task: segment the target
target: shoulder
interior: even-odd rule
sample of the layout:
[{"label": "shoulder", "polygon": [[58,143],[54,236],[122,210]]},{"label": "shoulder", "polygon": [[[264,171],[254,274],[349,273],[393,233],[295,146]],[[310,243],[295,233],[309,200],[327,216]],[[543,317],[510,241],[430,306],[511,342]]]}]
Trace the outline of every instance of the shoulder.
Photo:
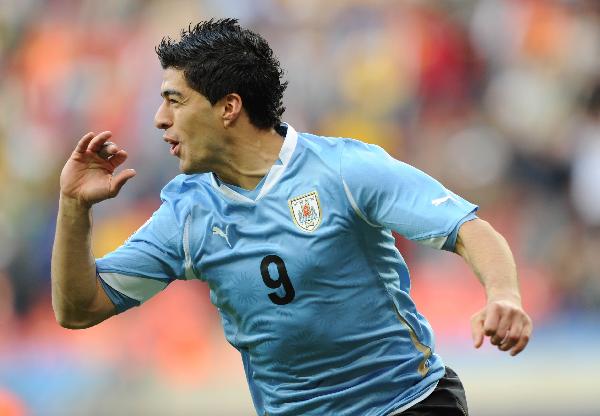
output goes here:
[{"label": "shoulder", "polygon": [[409,165],[393,157],[384,149],[378,145],[368,143],[355,139],[345,138],[343,141],[343,148],[341,153],[340,170],[343,178],[354,177],[363,181],[377,181],[381,180],[383,176],[387,176],[391,173],[397,174],[404,171]]},{"label": "shoulder", "polygon": [[367,143],[358,139],[345,138],[344,143],[343,156],[350,159],[354,158],[358,158],[364,161],[374,160],[375,161],[383,159],[388,160],[393,159],[387,151],[378,145]]},{"label": "shoulder", "polygon": [[161,199],[164,201],[175,201],[184,199],[190,196],[190,194],[198,191],[202,191],[206,189],[210,183],[210,176],[206,173],[201,174],[194,174],[190,175],[186,174],[182,174],[178,175],[166,184],[161,191]]},{"label": "shoulder", "polygon": [[202,194],[206,194],[210,189],[210,178],[209,174],[194,174],[190,175],[184,174],[180,174],[167,183],[161,190],[160,195],[163,207],[176,216],[179,222],[183,222],[189,213],[195,202],[202,199]]},{"label": "shoulder", "polygon": [[343,148],[343,139],[340,138],[321,136],[314,134],[301,132],[303,133],[298,133],[298,146],[304,154],[308,153],[321,158],[331,155],[338,154]]},{"label": "shoulder", "polygon": [[321,136],[309,133],[298,133],[298,143],[303,153],[318,158],[327,163],[335,163],[339,164],[342,159],[346,160],[348,159],[352,160],[356,158],[362,159],[367,158],[390,158],[389,154],[379,146],[367,143],[357,139],[344,137],[337,137]]}]

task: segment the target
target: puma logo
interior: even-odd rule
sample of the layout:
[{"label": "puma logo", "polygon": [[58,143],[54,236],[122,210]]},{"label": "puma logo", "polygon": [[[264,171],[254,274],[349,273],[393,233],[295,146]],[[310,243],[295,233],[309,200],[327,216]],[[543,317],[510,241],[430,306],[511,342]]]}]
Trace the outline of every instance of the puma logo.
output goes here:
[{"label": "puma logo", "polygon": [[229,247],[232,248],[232,247],[229,241],[227,233],[228,232],[229,224],[228,224],[225,229],[225,232],[220,228],[214,225],[212,229],[213,235],[217,235],[223,238],[226,242]]}]

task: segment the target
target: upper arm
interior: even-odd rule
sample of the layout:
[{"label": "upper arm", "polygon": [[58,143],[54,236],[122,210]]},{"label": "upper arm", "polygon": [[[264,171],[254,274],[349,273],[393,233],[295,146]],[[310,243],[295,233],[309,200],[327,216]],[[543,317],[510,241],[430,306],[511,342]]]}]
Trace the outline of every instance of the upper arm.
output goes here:
[{"label": "upper arm", "polygon": [[379,147],[357,142],[348,141],[341,160],[341,175],[349,198],[358,214],[372,225],[392,229],[406,238],[435,248],[454,249],[454,232],[461,223],[474,217],[474,213],[478,207],[450,191],[439,182],[416,168],[393,158]]},{"label": "upper arm", "polygon": [[102,258],[96,259],[96,267],[99,281],[103,289],[102,303],[107,300],[114,305],[115,313],[120,313],[134,306],[138,306],[162,290],[174,280],[184,278],[185,272],[185,256],[183,248],[183,232],[185,225],[181,224],[173,207],[173,201],[165,200],[161,206],[145,224],[137,231],[120,247]]}]

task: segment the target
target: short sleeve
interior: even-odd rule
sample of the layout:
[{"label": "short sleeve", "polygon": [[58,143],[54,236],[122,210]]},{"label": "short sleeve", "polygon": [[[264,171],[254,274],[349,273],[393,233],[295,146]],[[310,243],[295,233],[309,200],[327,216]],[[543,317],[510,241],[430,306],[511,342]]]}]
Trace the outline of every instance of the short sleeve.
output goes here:
[{"label": "short sleeve", "polygon": [[119,248],[103,257],[96,260],[97,273],[104,289],[119,313],[144,302],[162,290],[172,281],[179,278],[185,278],[185,256],[183,248],[183,227],[178,221],[173,202],[164,198],[162,205],[143,226],[139,229]]},{"label": "short sleeve", "polygon": [[475,218],[474,213],[478,207],[445,188],[442,184],[428,175],[412,166],[393,158],[380,147],[352,140],[346,140],[341,156],[340,171],[346,195],[356,214],[373,227],[384,227],[395,231],[406,238],[439,249],[453,250],[457,228],[465,221]]}]

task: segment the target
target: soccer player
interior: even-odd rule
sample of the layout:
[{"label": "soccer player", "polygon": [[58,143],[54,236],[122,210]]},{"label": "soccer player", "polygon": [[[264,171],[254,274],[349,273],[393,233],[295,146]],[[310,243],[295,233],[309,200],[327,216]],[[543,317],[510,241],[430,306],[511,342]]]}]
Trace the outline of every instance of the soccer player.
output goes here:
[{"label": "soccer player", "polygon": [[125,244],[103,258],[94,259],[90,247],[92,205],[117,195],[124,184],[136,174],[131,169],[114,172],[127,158],[127,152],[111,141],[111,132],[88,133],[80,140],[61,173],[60,205],[52,261],[53,305],[58,322],[66,328],[85,328],[139,305],[177,279],[199,279],[208,283],[212,302],[218,309],[228,342],[240,352],[256,411],[260,415],[467,415],[467,404],[460,379],[435,352],[432,330],[411,299],[408,267],[393,243],[392,230],[418,243],[459,253],[484,285],[488,302],[471,320],[474,343],[478,348],[486,336],[501,350],[517,354],[525,348],[533,326],[522,308],[513,256],[504,239],[486,222],[474,215],[477,207],[447,189],[426,174],[389,156],[383,149],[351,139],[322,137],[300,132],[280,121],[285,84],[278,61],[263,37],[239,26],[234,19],[205,21],[182,32],[181,40],[163,39],[156,50],[165,73],[160,92],[163,99],[154,119],[182,172],[161,191],[162,206]]}]

